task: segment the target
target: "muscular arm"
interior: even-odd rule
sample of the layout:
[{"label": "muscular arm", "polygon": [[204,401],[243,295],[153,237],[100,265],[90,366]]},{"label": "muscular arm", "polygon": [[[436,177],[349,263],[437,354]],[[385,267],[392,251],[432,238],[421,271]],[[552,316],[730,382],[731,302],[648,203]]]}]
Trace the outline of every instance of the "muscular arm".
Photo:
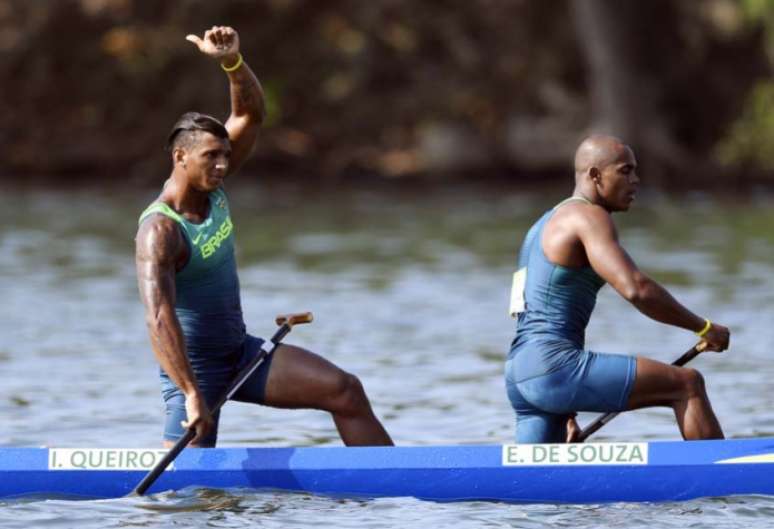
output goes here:
[{"label": "muscular arm", "polygon": [[[265,117],[265,108],[263,91],[259,81],[245,62],[236,70],[228,73],[230,86],[231,108],[231,113],[225,125],[228,132],[232,150],[231,159],[229,165],[229,173],[235,172],[244,162],[252,151],[256,140],[259,128]],[[237,58],[232,59],[226,59],[222,62],[227,65],[236,64]]]},{"label": "muscular arm", "polygon": [[583,245],[590,264],[594,270],[620,294],[645,315],[657,321],[696,332],[703,328],[705,321],[682,305],[664,288],[639,270],[631,258],[619,243],[617,231],[608,213],[597,206],[578,213],[577,222],[577,232]]},{"label": "muscular arm", "polygon": [[185,249],[185,244],[175,222],[168,218],[159,216],[145,221],[140,227],[136,241],[136,264],[139,290],[142,301],[145,307],[146,322],[153,351],[160,365],[186,396],[197,394],[199,390],[194,375],[187,357],[182,329],[174,311],[175,299],[175,280],[176,264],[181,254]]},{"label": "muscular arm", "polygon": [[213,421],[200,390],[186,353],[183,332],[174,310],[175,302],[175,279],[176,265],[186,250],[185,243],[177,225],[173,220],[160,216],[146,220],[139,229],[136,246],[136,263],[139,289],[146,311],[146,319],[153,351],[160,365],[184,394],[187,420],[182,423],[185,428],[193,427],[197,431],[191,443],[195,445],[212,429]]},{"label": "muscular arm", "polygon": [[265,116],[264,92],[258,80],[245,61],[238,66],[240,50],[239,36],[233,28],[225,26],[214,26],[205,32],[203,38],[191,34],[185,38],[196,45],[202,53],[219,61],[224,68],[230,70],[235,67],[234,71],[227,71],[230,85],[231,113],[225,125],[228,132],[232,150],[228,174],[235,172],[251,153],[256,139],[258,130]]}]

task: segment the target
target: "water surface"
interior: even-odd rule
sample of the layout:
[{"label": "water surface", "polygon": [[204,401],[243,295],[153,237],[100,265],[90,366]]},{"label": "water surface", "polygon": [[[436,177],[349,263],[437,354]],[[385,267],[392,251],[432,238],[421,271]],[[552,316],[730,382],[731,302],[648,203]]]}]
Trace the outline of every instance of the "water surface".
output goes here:
[{"label": "water surface", "polygon": [[[397,443],[404,445],[501,443],[512,442],[514,423],[502,380],[503,361],[514,330],[507,313],[510,277],[523,233],[545,208],[562,198],[562,193],[469,188],[416,193],[358,190],[312,193],[300,187],[251,187],[236,182],[230,190],[238,245],[245,319],[252,334],[269,335],[276,313],[312,310],[316,322],[294,330],[288,341],[316,351],[360,377],[378,414]],[[0,197],[0,283],[4,300],[0,322],[0,445],[77,447],[156,446],[160,440],[162,404],[134,278],[133,243],[137,216],[155,193],[114,188],[59,191],[15,190]],[[769,344],[774,343],[774,197],[763,194],[751,199],[697,196],[644,196],[631,213],[618,216],[622,242],[640,265],[695,311],[733,328],[732,349],[726,355],[705,354],[694,362],[705,374],[715,409],[729,437],[774,436],[774,412],[770,406],[774,375]],[[241,527],[248,524],[266,527],[597,527],[765,527],[774,510],[772,498],[742,497],[657,505],[521,506],[481,502],[439,504],[409,499],[344,500],[298,494],[192,489],[138,500],[76,501],[61,500],[0,502],[0,527]],[[587,345],[596,350],[647,355],[670,362],[695,343],[692,334],[649,321],[607,287],[602,292],[587,335]],[[299,446],[340,444],[329,416],[316,411],[281,411],[231,402],[222,412],[220,445]],[[668,410],[645,410],[622,415],[598,434],[598,440],[646,440],[678,438],[674,420]]]}]

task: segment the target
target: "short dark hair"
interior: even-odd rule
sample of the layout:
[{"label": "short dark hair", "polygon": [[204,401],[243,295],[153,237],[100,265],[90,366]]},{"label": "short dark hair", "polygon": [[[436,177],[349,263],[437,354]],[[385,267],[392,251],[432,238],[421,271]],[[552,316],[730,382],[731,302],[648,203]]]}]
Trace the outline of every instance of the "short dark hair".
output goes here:
[{"label": "short dark hair", "polygon": [[224,125],[217,119],[209,115],[203,114],[196,112],[185,112],[177,121],[174,125],[167,139],[167,150],[172,151],[178,147],[182,147],[186,148],[191,146],[196,136],[199,132],[206,132],[222,139],[229,139],[228,133]]}]

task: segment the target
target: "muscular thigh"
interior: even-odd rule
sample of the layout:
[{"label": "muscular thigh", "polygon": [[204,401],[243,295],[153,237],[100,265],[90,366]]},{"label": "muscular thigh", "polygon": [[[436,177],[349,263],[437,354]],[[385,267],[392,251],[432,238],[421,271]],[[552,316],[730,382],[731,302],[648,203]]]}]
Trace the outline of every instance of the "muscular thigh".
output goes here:
[{"label": "muscular thigh", "polygon": [[625,410],[636,379],[637,366],[635,358],[627,355],[603,353],[585,351],[579,362],[576,381],[577,391],[573,399],[572,408],[578,411],[610,412]]},{"label": "muscular thigh", "polygon": [[283,344],[276,350],[268,376],[265,392],[265,404],[270,406],[284,408],[313,408],[324,409],[326,400],[338,393],[346,382],[346,373],[335,365],[322,357],[299,347]]},{"label": "muscular thigh", "polygon": [[685,388],[685,375],[686,369],[670,365],[647,358],[637,357],[637,372],[633,388],[627,404],[627,409],[634,409],[651,406],[667,406],[684,395]]}]

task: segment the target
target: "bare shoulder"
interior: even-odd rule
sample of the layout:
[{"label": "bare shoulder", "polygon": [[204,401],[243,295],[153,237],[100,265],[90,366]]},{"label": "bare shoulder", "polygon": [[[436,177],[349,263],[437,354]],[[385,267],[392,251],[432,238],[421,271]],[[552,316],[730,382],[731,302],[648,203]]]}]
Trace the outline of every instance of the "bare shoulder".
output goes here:
[{"label": "bare shoulder", "polygon": [[542,241],[543,250],[547,258],[553,263],[572,267],[585,266],[589,264],[589,249],[608,247],[617,240],[617,234],[610,213],[600,206],[578,203],[571,203],[563,206],[557,210],[547,224],[543,234]]},{"label": "bare shoulder", "polygon": [[556,210],[548,222],[547,228],[553,231],[560,231],[566,233],[576,233],[582,230],[587,230],[596,226],[605,226],[613,224],[609,213],[603,207],[581,203],[569,203]]},{"label": "bare shoulder", "polygon": [[576,204],[568,212],[571,223],[581,238],[594,237],[610,237],[617,238],[617,231],[611,214],[601,206],[584,204]]},{"label": "bare shoulder", "polygon": [[176,263],[186,249],[179,226],[176,221],[164,215],[156,213],[151,215],[140,224],[136,237],[136,257],[138,261],[151,261],[161,263]]}]

